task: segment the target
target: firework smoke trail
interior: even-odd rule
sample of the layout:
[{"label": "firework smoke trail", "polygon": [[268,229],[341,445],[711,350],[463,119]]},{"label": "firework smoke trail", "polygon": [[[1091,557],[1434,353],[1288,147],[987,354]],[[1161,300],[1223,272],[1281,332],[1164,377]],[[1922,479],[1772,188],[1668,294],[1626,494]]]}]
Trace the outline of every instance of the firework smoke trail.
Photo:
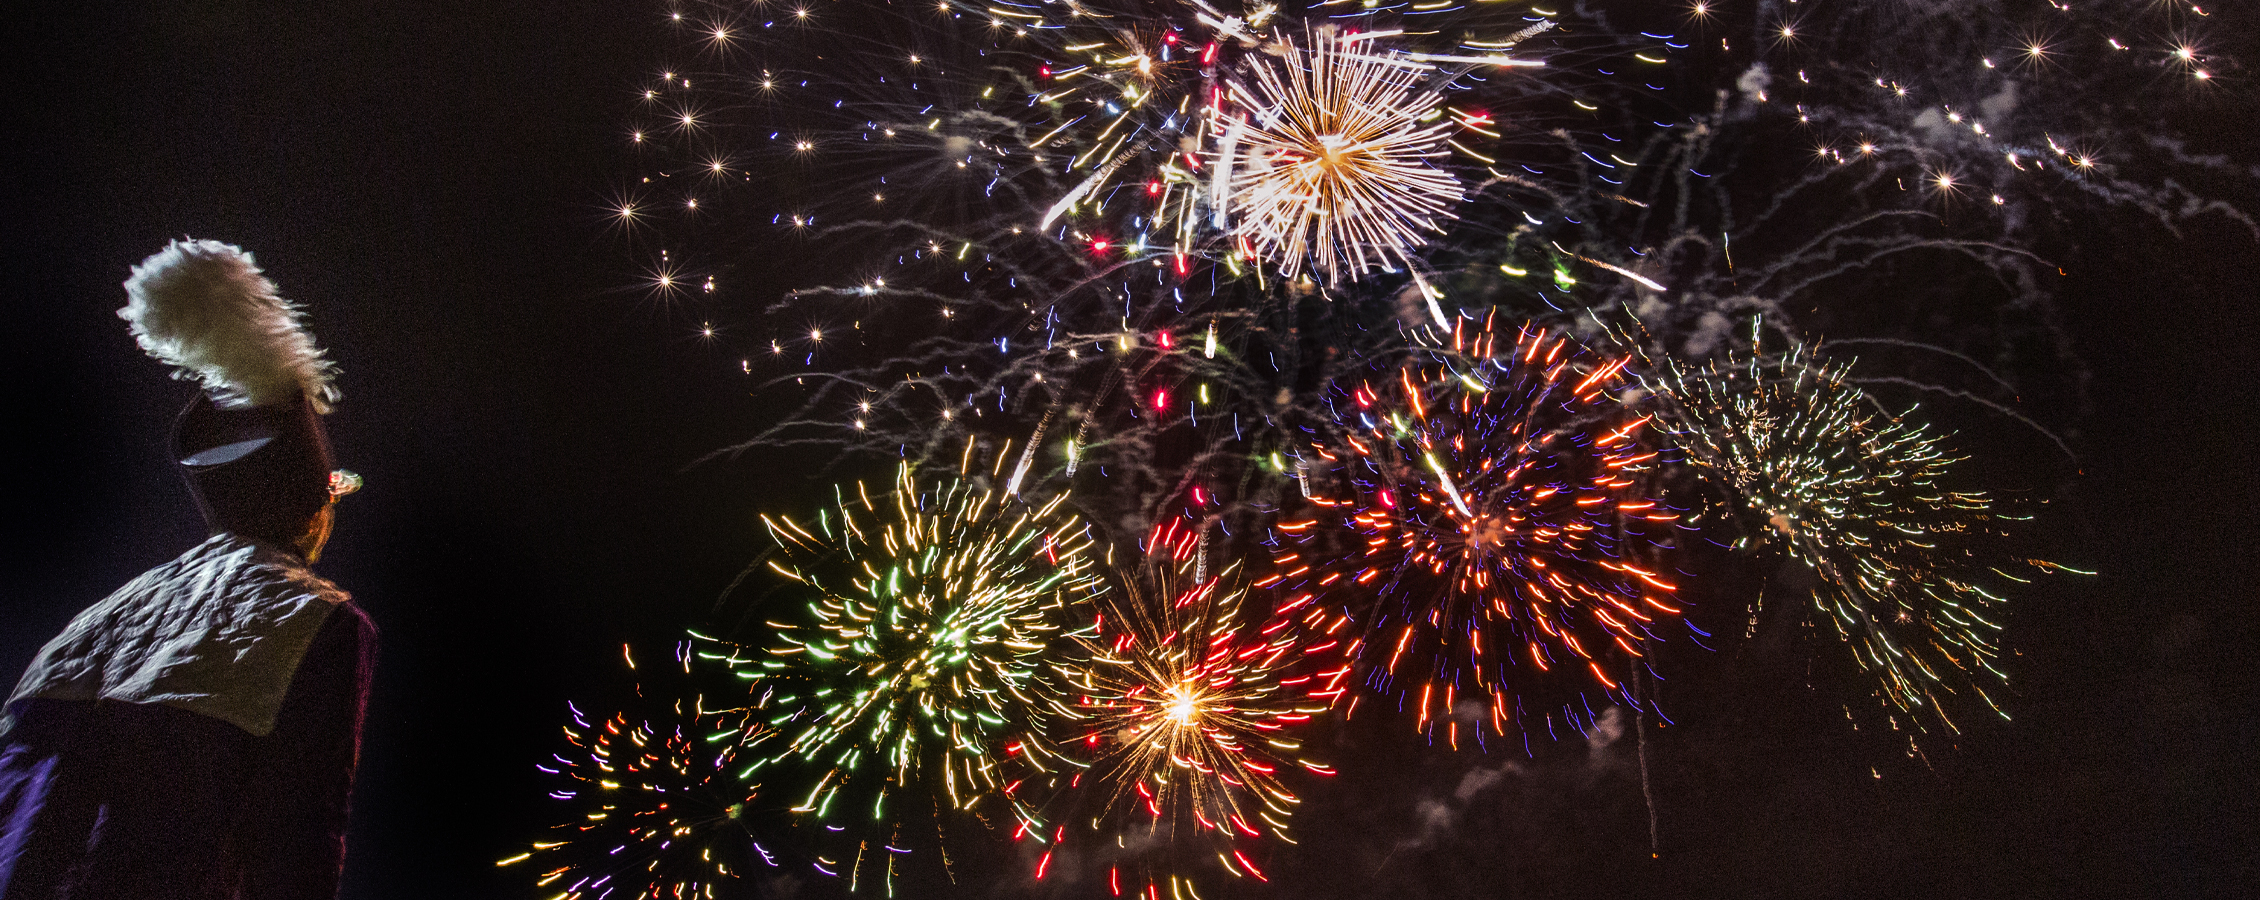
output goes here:
[{"label": "firework smoke trail", "polygon": [[[1351,607],[1363,629],[1353,649],[1369,688],[1415,701],[1415,727],[1458,746],[1461,698],[1486,705],[1493,734],[1523,726],[1516,695],[1557,669],[1578,672],[1627,705],[1639,705],[1622,683],[1626,666],[1639,664],[1659,622],[1677,616],[1676,589],[1655,560],[1669,545],[1675,513],[1642,491],[1640,479],[1660,458],[1639,436],[1648,420],[1622,410],[1614,397],[1626,359],[1596,359],[1568,340],[1539,330],[1500,331],[1491,319],[1455,331],[1432,361],[1403,365],[1353,389],[1345,415],[1363,425],[1338,448],[1319,447],[1349,491],[1332,499],[1314,498],[1322,517],[1279,525],[1298,540],[1284,545],[1263,585],[1280,583]],[[1330,547],[1339,536],[1321,522],[1338,520],[1356,531],[1360,548]]]},{"label": "firework smoke trail", "polygon": [[1079,609],[1100,589],[1082,524],[1062,509],[1062,496],[1034,505],[949,477],[921,482],[903,465],[890,493],[874,498],[859,484],[853,498],[805,523],[779,516],[762,517],[785,554],[769,568],[813,594],[804,620],[777,624],[765,649],[716,654],[765,685],[757,716],[776,736],[745,773],[765,772],[797,793],[792,811],[851,845],[815,862],[818,872],[847,878],[852,891],[870,877],[892,890],[900,856],[951,817],[985,803],[1024,823],[1034,814],[1002,789],[1016,779],[1065,766],[1041,723],[1069,712],[1078,672],[1066,648],[1076,637]]},{"label": "firework smoke trail", "polygon": [[1691,46],[1678,54],[1658,96],[1687,111],[1684,127],[1648,132],[1599,160],[1622,184],[1617,197],[1525,185],[1565,213],[1560,219],[1510,224],[1497,242],[1440,246],[1430,264],[1457,298],[1492,298],[1556,327],[1591,328],[1587,310],[1635,311],[1651,352],[1702,359],[1749,348],[1733,324],[1760,314],[1771,332],[1800,342],[1815,334],[1884,337],[1933,345],[2010,376],[2023,388],[2082,394],[2082,367],[2053,307],[2062,265],[2108,240],[2098,223],[2136,227],[2146,217],[2168,232],[2208,223],[2260,236],[2249,210],[2227,201],[2260,185],[2260,172],[2189,148],[2174,120],[2229,99],[2212,83],[2239,64],[2206,50],[2210,18],[2170,4],[2114,0],[2026,6],[1982,1],[1872,5],[1698,4],[1677,34]]},{"label": "firework smoke trail", "polygon": [[[1084,643],[1088,656],[1077,719],[1063,725],[1086,764],[1051,778],[1047,808],[1056,822],[1035,865],[1037,879],[1103,878],[1111,896],[1181,896],[1207,872],[1265,881],[1267,843],[1287,839],[1288,821],[1299,803],[1288,782],[1333,770],[1305,756],[1299,732],[1338,695],[1349,670],[1335,653],[1340,640],[1324,632],[1347,624],[1314,604],[1264,615],[1247,604],[1247,580],[1235,562],[1212,574],[1201,570],[1203,535],[1175,518],[1156,529],[1134,563],[1113,568],[1122,589],[1104,601],[1098,629]],[[1078,876],[1056,872],[1059,865],[1077,866]]]},{"label": "firework smoke trail", "polygon": [[[688,644],[675,649],[681,672],[668,679],[665,665],[640,671],[636,689],[649,711],[643,714],[623,712],[593,723],[576,709],[564,731],[573,751],[539,767],[570,782],[550,795],[573,806],[574,816],[552,829],[553,839],[535,842],[530,851],[501,860],[499,866],[540,865],[535,881],[565,900],[584,900],[742,896],[742,880],[752,869],[778,866],[772,850],[762,845],[751,825],[762,803],[773,806],[758,785],[740,780],[741,757],[760,753],[771,733],[740,711],[707,710],[703,697],[693,691],[655,692],[646,676],[659,675],[662,681],[686,680],[690,673]],[[622,648],[631,670],[637,670],[633,654]]]},{"label": "firework smoke trail", "polygon": [[2006,601],[1986,580],[2024,581],[2007,567],[2037,571],[2062,567],[2040,561],[1987,557],[2007,522],[1983,493],[1952,490],[1945,483],[1957,459],[1946,452],[1943,437],[1902,414],[1890,415],[1848,379],[1848,367],[1809,361],[1801,351],[1775,357],[1752,356],[1697,368],[1670,362],[1652,385],[1662,400],[1671,436],[1705,480],[1734,501],[1753,521],[1741,546],[1774,548],[1813,574],[1807,600],[1849,648],[1859,668],[1871,674],[1891,722],[1910,738],[1934,723],[1956,733],[1958,707],[2003,713],[1988,691],[2004,682],[1999,637]]}]

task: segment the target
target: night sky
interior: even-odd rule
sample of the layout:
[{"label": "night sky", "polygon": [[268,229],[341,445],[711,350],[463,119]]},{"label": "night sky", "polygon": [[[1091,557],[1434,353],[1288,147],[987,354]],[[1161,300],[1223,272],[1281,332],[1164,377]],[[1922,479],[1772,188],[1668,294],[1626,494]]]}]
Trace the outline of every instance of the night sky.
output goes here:
[{"label": "night sky", "polygon": [[[602,227],[607,191],[626,169],[624,115],[664,42],[657,4],[582,0],[523,5],[347,0],[313,4],[219,1],[54,4],[11,16],[2,327],[10,463],[0,474],[9,538],[0,545],[0,669],[9,680],[77,610],[201,539],[203,529],[162,449],[166,429],[191,392],[141,355],[116,316],[128,267],[176,236],[221,239],[249,248],[286,295],[310,304],[312,329],[342,367],[345,398],[328,423],[342,462],[369,482],[346,506],[321,571],[354,593],[382,629],[383,650],[364,742],[345,898],[535,898],[522,870],[496,870],[557,814],[532,764],[557,747],[565,700],[617,691],[619,644],[664,642],[700,616],[763,543],[754,511],[800,506],[818,461],[775,456],[688,466],[705,452],[747,437],[769,411],[685,320],[648,298]],[[1439,754],[1370,727],[1335,759],[1344,776],[1309,797],[1275,896],[2028,896],[2230,894],[2255,872],[2253,675],[2256,541],[2260,253],[2244,227],[2214,217],[2172,236],[2134,225],[2065,266],[2064,316],[2094,374],[2094,412],[2072,430],[2082,469],[2057,482],[2040,528],[2052,557],[2102,574],[2052,580],[2015,598],[2010,723],[1978,722],[1965,742],[1918,765],[1847,729],[1832,700],[1781,673],[1738,673],[1740,696],[1687,701],[1678,726],[1649,734],[1661,857],[1652,859],[1631,736],[1513,755]],[[2196,135],[2232,149],[2239,118],[2192,121]]]}]

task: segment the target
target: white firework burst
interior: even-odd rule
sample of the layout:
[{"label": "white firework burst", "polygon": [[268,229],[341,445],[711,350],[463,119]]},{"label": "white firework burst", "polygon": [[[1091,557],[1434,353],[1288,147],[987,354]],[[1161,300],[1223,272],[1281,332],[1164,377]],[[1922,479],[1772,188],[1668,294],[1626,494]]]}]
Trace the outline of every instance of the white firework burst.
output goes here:
[{"label": "white firework burst", "polygon": [[1463,195],[1462,184],[1439,164],[1448,154],[1449,120],[1441,114],[1439,93],[1423,85],[1435,67],[1370,45],[1386,33],[1345,34],[1329,29],[1310,33],[1308,50],[1283,37],[1272,55],[1250,57],[1244,75],[1229,86],[1233,106],[1214,157],[1211,203],[1217,226],[1231,229],[1255,255],[1275,263],[1286,277],[1295,277],[1308,262],[1329,284],[1406,264]]}]

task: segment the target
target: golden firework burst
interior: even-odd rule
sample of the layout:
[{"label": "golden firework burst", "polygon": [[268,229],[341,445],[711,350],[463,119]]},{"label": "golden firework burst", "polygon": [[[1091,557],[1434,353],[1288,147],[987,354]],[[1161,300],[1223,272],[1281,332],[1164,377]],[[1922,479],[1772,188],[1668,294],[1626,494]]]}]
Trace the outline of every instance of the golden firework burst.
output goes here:
[{"label": "golden firework burst", "polygon": [[1219,225],[1231,229],[1249,252],[1275,263],[1287,278],[1299,274],[1307,262],[1330,283],[1404,265],[1464,194],[1459,181],[1439,164],[1448,154],[1449,120],[1440,113],[1441,95],[1423,85],[1434,67],[1376,46],[1376,33],[1347,34],[1329,29],[1312,31],[1307,49],[1283,37],[1273,55],[1250,57],[1244,76],[1230,84],[1231,106],[1215,153],[1210,201]]}]

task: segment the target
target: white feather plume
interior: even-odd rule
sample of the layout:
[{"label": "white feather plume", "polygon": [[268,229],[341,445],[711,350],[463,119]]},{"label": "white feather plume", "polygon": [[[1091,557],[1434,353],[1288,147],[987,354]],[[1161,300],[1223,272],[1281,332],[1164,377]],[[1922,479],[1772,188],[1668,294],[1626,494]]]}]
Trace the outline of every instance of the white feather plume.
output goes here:
[{"label": "white feather plume", "polygon": [[117,314],[128,322],[138,343],[152,357],[175,368],[174,377],[199,382],[219,405],[238,408],[290,402],[303,393],[325,414],[338,394],[331,381],[336,371],[304,327],[299,307],[279,296],[274,284],[262,275],[249,252],[217,240],[175,240],[134,268],[124,285],[129,301]]}]

